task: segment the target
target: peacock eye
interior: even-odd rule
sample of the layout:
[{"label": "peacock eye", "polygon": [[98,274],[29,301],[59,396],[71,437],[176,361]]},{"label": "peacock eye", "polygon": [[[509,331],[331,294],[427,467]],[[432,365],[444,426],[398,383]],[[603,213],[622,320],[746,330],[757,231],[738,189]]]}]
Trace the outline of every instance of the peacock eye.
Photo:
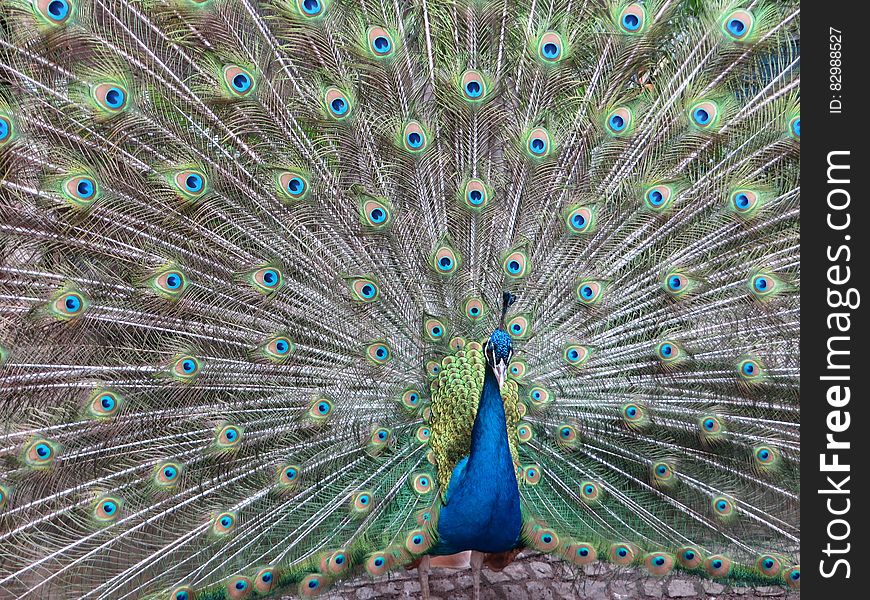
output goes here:
[{"label": "peacock eye", "polygon": [[38,13],[52,25],[59,25],[65,23],[71,15],[74,7],[68,0],[38,0],[34,3],[34,7]]},{"label": "peacock eye", "polygon": [[463,200],[466,206],[472,210],[479,211],[487,205],[490,196],[489,191],[482,180],[473,178],[467,181],[464,188]]},{"label": "peacock eye", "polygon": [[127,107],[128,101],[128,94],[125,88],[117,84],[111,83],[101,83],[94,86],[91,93],[98,106],[106,113],[115,114],[122,112]]},{"label": "peacock eye", "polygon": [[277,188],[282,198],[292,201],[297,201],[305,199],[308,195],[310,186],[307,177],[301,172],[294,170],[283,171],[277,174]]},{"label": "peacock eye", "polygon": [[108,522],[116,520],[120,514],[121,502],[115,498],[109,497],[104,497],[97,502],[94,508],[94,517],[101,522]]},{"label": "peacock eye", "polygon": [[98,419],[103,419],[116,415],[120,408],[120,398],[113,392],[103,390],[92,394],[89,401],[88,410],[91,416]]},{"label": "peacock eye", "polygon": [[50,441],[43,439],[36,439],[28,445],[24,452],[24,459],[28,466],[37,469],[49,467],[53,463],[56,458],[57,451],[55,445]]},{"label": "peacock eye", "polygon": [[482,75],[478,71],[472,70],[468,70],[461,76],[461,86],[462,92],[466,100],[473,102],[479,101],[483,99],[488,91]]},{"label": "peacock eye", "polygon": [[565,223],[569,233],[580,235],[589,234],[595,230],[596,220],[596,210],[594,206],[573,206],[568,209],[565,214]]},{"label": "peacock eye", "polygon": [[633,123],[633,112],[627,107],[618,107],[609,113],[606,118],[606,127],[609,133],[614,136],[624,136],[630,131]]},{"label": "peacock eye", "polygon": [[406,125],[403,131],[403,141],[405,149],[413,153],[422,152],[425,148],[427,144],[427,136],[425,131],[420,123],[416,121],[409,121]]},{"label": "peacock eye", "polygon": [[591,280],[587,280],[585,281],[581,281],[577,286],[576,291],[578,300],[583,304],[589,306],[593,305],[599,302],[603,294],[604,288],[603,282]]},{"label": "peacock eye", "polygon": [[644,30],[646,22],[646,13],[644,7],[636,3],[625,7],[619,15],[618,20],[618,24],[620,29],[623,33],[635,35],[640,33]]},{"label": "peacock eye", "polygon": [[720,109],[713,101],[703,101],[693,105],[689,110],[690,122],[696,129],[703,130],[708,130],[714,128],[719,122]]},{"label": "peacock eye", "polygon": [[563,359],[569,364],[578,367],[584,364],[588,359],[591,354],[590,348],[577,344],[572,344],[567,346],[566,346],[563,352]]},{"label": "peacock eye", "polygon": [[441,275],[448,276],[455,274],[459,267],[460,263],[460,258],[458,253],[446,243],[443,243],[435,249],[430,260],[435,272]]},{"label": "peacock eye", "polygon": [[482,300],[478,298],[468,298],[464,304],[464,313],[471,321],[478,321],[484,316],[484,304]]},{"label": "peacock eye", "polygon": [[98,195],[98,186],[95,180],[89,176],[80,175],[67,179],[63,185],[63,191],[64,195],[73,205],[80,206],[89,206],[95,201]]},{"label": "peacock eye", "polygon": [[800,117],[799,115],[792,118],[789,124],[789,132],[792,137],[798,140],[800,139]]},{"label": "peacock eye", "polygon": [[85,297],[81,293],[74,291],[69,291],[59,295],[49,306],[49,308],[53,315],[63,320],[69,320],[79,316],[85,312],[88,307],[88,303]]},{"label": "peacock eye", "polygon": [[11,118],[4,114],[0,113],[0,147],[7,142],[12,138],[13,128],[12,122]]},{"label": "peacock eye", "polygon": [[444,321],[440,319],[432,317],[427,317],[424,322],[423,330],[426,339],[431,342],[441,342],[447,335],[447,327]]},{"label": "peacock eye", "polygon": [[539,127],[531,130],[527,138],[527,150],[532,158],[542,158],[547,156],[550,151],[550,134],[543,128]]},{"label": "peacock eye", "polygon": [[343,120],[350,114],[352,107],[350,99],[344,92],[337,88],[331,87],[325,93],[324,99],[329,115],[338,120]]},{"label": "peacock eye", "polygon": [[268,294],[277,291],[283,285],[283,275],[279,269],[271,267],[263,267],[253,272],[250,276],[250,280],[255,289],[261,293]]},{"label": "peacock eye", "polygon": [[379,298],[379,288],[375,280],[369,277],[358,277],[349,280],[349,286],[353,299],[364,303],[373,302]]},{"label": "peacock eye", "polygon": [[521,250],[515,250],[508,254],[503,260],[502,265],[504,273],[509,277],[513,279],[519,279],[527,275],[530,270],[531,262],[525,251]]},{"label": "peacock eye", "polygon": [[207,190],[207,180],[204,173],[195,169],[186,169],[175,173],[172,180],[181,198],[193,202],[203,197]]},{"label": "peacock eye", "polygon": [[266,357],[274,362],[279,363],[284,362],[295,349],[293,342],[288,338],[283,336],[279,336],[272,339],[262,347]]},{"label": "peacock eye", "polygon": [[367,33],[369,48],[376,57],[381,58],[389,56],[393,53],[393,44],[392,37],[388,31],[381,27],[371,27]]},{"label": "peacock eye", "polygon": [[751,217],[757,212],[761,205],[760,196],[757,192],[749,189],[736,189],[729,196],[729,204],[732,211],[738,216],[742,218],[747,218]]},{"label": "peacock eye", "polygon": [[753,28],[755,20],[752,13],[743,9],[739,9],[726,14],[722,20],[722,28],[726,36],[736,41],[742,41],[746,40]]},{"label": "peacock eye", "polygon": [[555,63],[563,58],[563,42],[561,36],[557,33],[553,31],[549,31],[544,33],[540,39],[538,46],[538,51],[539,57],[548,63]]},{"label": "peacock eye", "polygon": [[302,15],[309,18],[316,17],[322,14],[324,8],[322,0],[297,0],[297,5]]},{"label": "peacock eye", "polygon": [[386,199],[375,199],[365,196],[360,199],[359,206],[359,210],[362,222],[365,227],[377,231],[385,230],[392,222],[392,210]]},{"label": "peacock eye", "polygon": [[249,94],[255,87],[253,77],[248,71],[237,65],[229,65],[224,67],[223,72],[223,79],[231,95],[235,97],[243,97]]},{"label": "peacock eye", "polygon": [[234,528],[236,524],[236,518],[234,514],[229,512],[225,512],[218,515],[213,522],[212,527],[212,532],[218,536],[223,536],[229,534]]}]

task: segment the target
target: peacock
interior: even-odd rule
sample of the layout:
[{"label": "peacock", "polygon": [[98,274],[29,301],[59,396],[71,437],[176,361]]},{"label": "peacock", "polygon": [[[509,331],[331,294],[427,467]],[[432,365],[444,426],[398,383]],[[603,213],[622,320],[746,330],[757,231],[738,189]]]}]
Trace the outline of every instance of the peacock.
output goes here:
[{"label": "peacock", "polygon": [[418,566],[423,598],[429,598],[428,571],[439,564],[470,564],[477,600],[482,568],[502,569],[522,549],[556,556],[579,575],[594,562],[664,578],[678,571],[726,584],[799,587],[799,319],[800,13],[794,0],[0,0],[0,594],[3,598],[197,600],[317,596],[352,578],[388,578],[394,570]]}]

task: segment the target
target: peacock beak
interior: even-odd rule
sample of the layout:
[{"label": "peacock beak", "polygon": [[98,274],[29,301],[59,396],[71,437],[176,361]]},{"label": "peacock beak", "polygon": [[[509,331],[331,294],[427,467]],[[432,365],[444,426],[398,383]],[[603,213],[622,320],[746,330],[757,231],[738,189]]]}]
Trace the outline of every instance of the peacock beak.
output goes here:
[{"label": "peacock beak", "polygon": [[498,381],[500,390],[503,386],[504,382],[506,378],[507,370],[507,361],[501,360],[495,363],[494,369],[494,373]]}]

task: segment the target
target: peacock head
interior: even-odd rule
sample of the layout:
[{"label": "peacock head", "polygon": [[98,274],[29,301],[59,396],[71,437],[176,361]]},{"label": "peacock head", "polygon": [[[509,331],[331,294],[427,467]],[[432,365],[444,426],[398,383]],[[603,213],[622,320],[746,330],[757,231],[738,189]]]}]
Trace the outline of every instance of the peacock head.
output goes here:
[{"label": "peacock head", "polygon": [[505,317],[507,309],[515,301],[515,297],[509,292],[505,291],[503,294],[503,302],[501,318],[499,326],[491,335],[484,348],[484,353],[488,364],[495,374],[501,387],[503,384],[506,376],[507,368],[513,354],[512,343],[512,339],[505,329]]}]

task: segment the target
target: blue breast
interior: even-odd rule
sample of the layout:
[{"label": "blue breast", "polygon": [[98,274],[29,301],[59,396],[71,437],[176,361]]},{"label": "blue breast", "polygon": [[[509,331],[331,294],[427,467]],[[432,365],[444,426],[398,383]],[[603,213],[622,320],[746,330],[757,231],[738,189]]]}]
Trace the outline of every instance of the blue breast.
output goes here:
[{"label": "blue breast", "polygon": [[507,438],[504,409],[497,380],[487,365],[483,391],[472,433],[471,451],[454,469],[446,497],[446,503],[440,511],[438,523],[438,542],[431,554],[449,554],[469,550],[493,553],[511,550],[518,545],[522,521],[516,476]]}]

